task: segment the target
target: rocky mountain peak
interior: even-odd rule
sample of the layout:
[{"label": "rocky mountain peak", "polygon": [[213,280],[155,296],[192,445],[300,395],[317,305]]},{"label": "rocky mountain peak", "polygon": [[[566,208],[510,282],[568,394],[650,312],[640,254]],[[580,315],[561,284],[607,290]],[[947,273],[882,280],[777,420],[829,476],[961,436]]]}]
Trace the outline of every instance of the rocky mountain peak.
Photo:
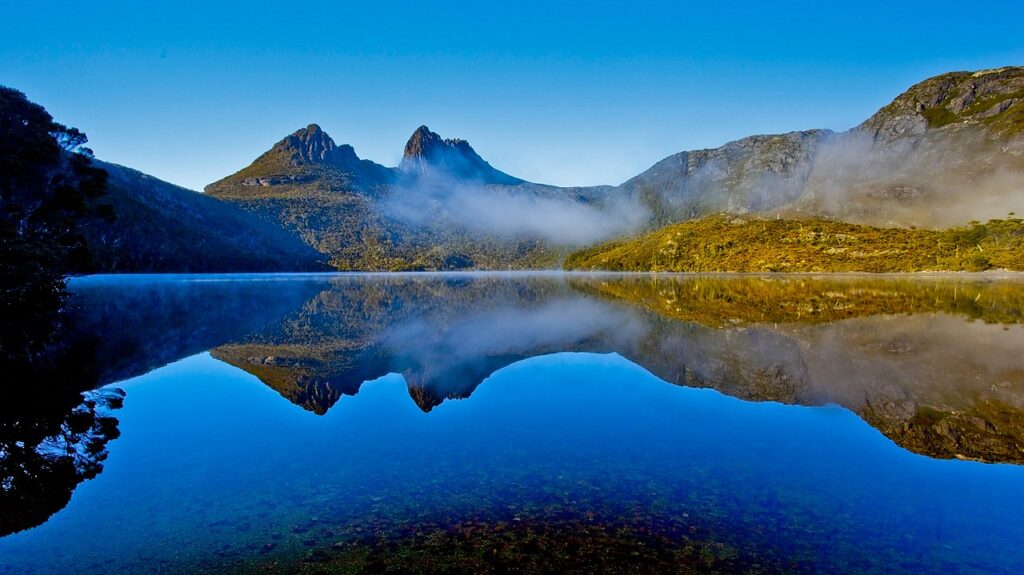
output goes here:
[{"label": "rocky mountain peak", "polygon": [[403,158],[427,158],[437,153],[437,151],[445,146],[445,142],[438,134],[433,132],[425,125],[422,125],[416,129],[407,142],[404,151]]},{"label": "rocky mountain peak", "polygon": [[269,150],[261,155],[248,166],[231,175],[206,187],[207,193],[222,198],[270,197],[282,193],[291,195],[299,191],[312,191],[318,189],[316,184],[327,172],[341,178],[348,190],[366,191],[378,186],[390,183],[395,179],[395,170],[358,157],[353,147],[345,144],[339,145],[317,124],[311,123],[280,140]]},{"label": "rocky mountain peak", "polygon": [[857,130],[871,134],[877,142],[888,144],[907,139],[917,142],[930,130],[948,128],[977,127],[998,140],[1021,139],[1024,134],[1024,67],[1005,67],[974,72],[953,72],[933,77],[914,85],[859,126]]},{"label": "rocky mountain peak", "polygon": [[524,181],[497,170],[479,156],[466,140],[458,139],[445,139],[423,125],[416,129],[406,144],[399,169],[408,175],[420,178],[452,177],[465,180],[472,180],[488,184],[499,184],[514,185]]},{"label": "rocky mountain peak", "polygon": [[325,164],[331,164],[341,166],[351,165],[358,160],[351,146],[337,146],[331,137],[316,124],[312,123],[306,127],[298,130],[275,145],[271,152],[277,151],[286,155],[292,165]]}]

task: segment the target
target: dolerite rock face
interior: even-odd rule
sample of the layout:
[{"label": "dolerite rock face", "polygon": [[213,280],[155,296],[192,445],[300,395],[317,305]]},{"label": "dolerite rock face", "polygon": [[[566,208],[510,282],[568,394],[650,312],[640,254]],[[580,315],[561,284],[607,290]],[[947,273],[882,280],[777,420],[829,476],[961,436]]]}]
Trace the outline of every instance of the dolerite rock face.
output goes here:
[{"label": "dolerite rock face", "polygon": [[889,144],[907,138],[920,142],[928,131],[958,124],[970,124],[986,129],[992,136],[1002,139],[1016,139],[1021,138],[1024,118],[1024,67],[1006,67],[974,72],[952,72],[928,79],[913,86],[854,130],[870,134],[878,143]]},{"label": "dolerite rock face", "polygon": [[459,139],[444,139],[426,126],[420,126],[412,135],[406,145],[399,170],[408,176],[416,178],[458,179],[488,184],[514,185],[524,183],[521,179],[509,175],[494,168],[477,154],[467,141]]},{"label": "dolerite rock face", "polygon": [[890,226],[948,226],[1005,216],[1007,212],[1024,209],[1024,195],[1015,192],[1024,188],[1024,66],[969,72],[954,72],[937,76],[914,85],[857,127],[842,133],[815,130],[749,137],[712,149],[681,152],[664,159],[620,187],[651,204],[660,224],[699,217],[718,212],[781,215],[807,214],[866,224]]},{"label": "dolerite rock face", "polygon": [[293,195],[305,195],[323,189],[342,191],[365,192],[387,185],[395,180],[395,170],[358,157],[351,145],[337,145],[333,139],[316,124],[311,124],[283,138],[249,165],[236,173],[206,187],[207,194],[226,200],[244,200]]},{"label": "dolerite rock face", "polygon": [[621,185],[628,192],[657,198],[665,203],[666,219],[675,221],[722,211],[740,213],[770,210],[786,205],[799,197],[813,166],[813,160],[818,147],[833,133],[827,130],[811,130],[775,135],[752,136],[726,144],[719,148],[680,152],[659,162],[646,171]]},{"label": "dolerite rock face", "polygon": [[331,164],[341,167],[349,167],[357,165],[359,160],[351,146],[347,145],[337,146],[331,137],[321,130],[317,124],[311,124],[304,128],[283,139],[272,148],[271,153],[281,154],[290,159],[290,163],[295,166],[320,163]]}]

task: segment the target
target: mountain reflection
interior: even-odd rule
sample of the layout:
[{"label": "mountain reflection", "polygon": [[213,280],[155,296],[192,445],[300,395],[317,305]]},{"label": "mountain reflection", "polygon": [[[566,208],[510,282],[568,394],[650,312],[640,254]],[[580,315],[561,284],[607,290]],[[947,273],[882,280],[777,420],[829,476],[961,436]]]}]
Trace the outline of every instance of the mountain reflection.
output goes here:
[{"label": "mountain reflection", "polygon": [[673,384],[714,389],[741,399],[807,405],[839,404],[851,410],[905,448],[928,456],[1024,463],[1024,360],[1017,351],[1024,348],[1024,284],[1014,280],[716,277],[630,276],[344,276],[321,283],[317,294],[267,327],[213,348],[213,356],[253,374],[293,402],[322,415],[343,396],[357,393],[362,383],[393,372],[404,375],[412,399],[426,412],[448,399],[468,397],[492,372],[524,358],[563,351],[615,352]]},{"label": "mountain reflection", "polygon": [[[46,395],[50,407],[43,410],[29,374],[17,395],[9,385],[0,427],[0,480],[4,518],[18,518],[0,525],[0,535],[35,525],[66,504],[75,485],[99,472],[106,442],[117,436],[116,421],[107,413],[121,402],[117,391],[82,392],[146,373],[169,362],[204,351],[255,376],[291,402],[322,415],[345,396],[357,394],[362,384],[390,373],[403,374],[412,400],[425,412],[450,399],[466,398],[495,371],[528,357],[567,351],[616,353],[672,384],[713,389],[741,399],[813,406],[835,403],[849,409],[905,449],[933,457],[1024,464],[1024,282],[1013,278],[866,278],[470,274],[414,275],[256,276],[249,278],[92,278],[73,282],[74,305],[60,332],[62,352],[47,365],[57,366],[63,392]],[[53,462],[53,444],[70,454],[73,473]]]},{"label": "mountain reflection", "polygon": [[808,405],[838,404],[848,408],[905,448],[932,457],[955,457],[997,462],[1024,463],[1024,361],[1017,350],[1024,349],[1024,330],[1020,326],[1024,304],[1024,285],[1016,281],[927,279],[598,276],[451,276],[345,277],[333,279],[319,293],[273,326],[214,349],[213,356],[252,373],[295,403],[322,414],[344,395],[355,394],[363,382],[394,372],[404,374],[412,399],[426,412],[447,399],[468,397],[492,372],[527,357],[564,351],[615,352],[673,384],[714,389],[742,399]]}]

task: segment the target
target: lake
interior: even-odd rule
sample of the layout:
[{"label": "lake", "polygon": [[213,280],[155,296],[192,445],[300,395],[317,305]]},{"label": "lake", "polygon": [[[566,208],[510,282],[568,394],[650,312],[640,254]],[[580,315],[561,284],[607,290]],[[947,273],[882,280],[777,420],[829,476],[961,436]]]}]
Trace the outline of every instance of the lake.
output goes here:
[{"label": "lake", "polygon": [[564,571],[705,572],[1022,573],[1024,567],[1024,281],[1018,276],[714,276],[462,273],[458,274],[385,274],[97,276],[72,279],[68,318],[60,328],[45,401],[30,380],[15,384],[24,394],[0,413],[0,573],[287,573]]}]

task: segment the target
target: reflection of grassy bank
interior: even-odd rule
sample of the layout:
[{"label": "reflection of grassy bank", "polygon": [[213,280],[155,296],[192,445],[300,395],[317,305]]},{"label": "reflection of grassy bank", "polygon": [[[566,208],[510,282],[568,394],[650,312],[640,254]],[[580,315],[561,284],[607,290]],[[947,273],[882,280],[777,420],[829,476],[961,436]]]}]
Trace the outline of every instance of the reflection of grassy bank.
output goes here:
[{"label": "reflection of grassy bank", "polygon": [[992,269],[1024,270],[1024,220],[1013,217],[944,230],[879,228],[826,220],[777,220],[730,217],[719,215],[671,225],[634,239],[607,243],[570,254],[565,263],[565,269],[595,269],[619,271],[732,272],[857,272],[980,271]]},{"label": "reflection of grassy bank", "polygon": [[1015,324],[1024,322],[1024,283],[1013,281],[932,281],[919,279],[871,278],[687,277],[645,277],[618,277],[607,281],[574,281],[572,285],[581,291],[636,304],[668,318],[717,327],[761,323],[792,323],[815,324],[865,316],[940,312],[958,315],[988,323]]}]

